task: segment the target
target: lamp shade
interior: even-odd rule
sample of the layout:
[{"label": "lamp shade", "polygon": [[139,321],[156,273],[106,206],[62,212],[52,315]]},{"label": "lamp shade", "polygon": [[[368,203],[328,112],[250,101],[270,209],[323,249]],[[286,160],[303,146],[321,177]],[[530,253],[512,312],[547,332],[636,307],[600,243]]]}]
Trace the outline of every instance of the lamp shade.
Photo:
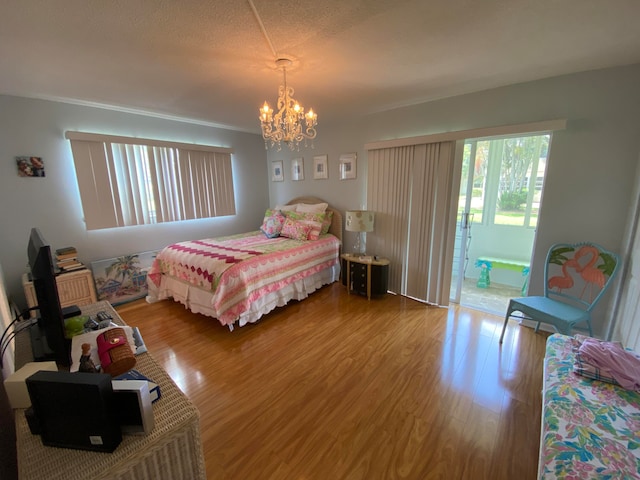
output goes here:
[{"label": "lamp shade", "polygon": [[346,225],[345,227],[347,231],[356,232],[369,232],[373,231],[374,223],[374,212],[361,210],[346,211]]}]

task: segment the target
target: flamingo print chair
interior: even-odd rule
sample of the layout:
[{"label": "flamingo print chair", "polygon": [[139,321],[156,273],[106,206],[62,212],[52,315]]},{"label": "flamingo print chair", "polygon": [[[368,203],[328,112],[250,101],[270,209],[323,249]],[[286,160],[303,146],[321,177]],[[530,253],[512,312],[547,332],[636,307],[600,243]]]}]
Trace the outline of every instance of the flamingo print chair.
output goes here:
[{"label": "flamingo print chair", "polygon": [[560,243],[552,246],[548,252],[545,267],[545,275],[544,296],[533,296],[510,299],[500,339],[502,344],[509,317],[516,311],[521,312],[525,318],[537,321],[536,333],[541,323],[551,324],[558,332],[569,335],[576,324],[586,324],[589,334],[593,336],[591,324],[591,312],[603,295],[614,277],[620,263],[618,255],[594,243],[586,243],[573,244]]}]

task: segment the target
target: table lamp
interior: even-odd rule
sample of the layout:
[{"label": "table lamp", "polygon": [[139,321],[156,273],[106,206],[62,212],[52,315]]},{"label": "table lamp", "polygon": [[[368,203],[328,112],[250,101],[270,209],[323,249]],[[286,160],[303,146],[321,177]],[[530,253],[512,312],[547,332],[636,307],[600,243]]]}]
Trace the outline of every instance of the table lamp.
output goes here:
[{"label": "table lamp", "polygon": [[363,238],[364,233],[373,231],[374,221],[374,212],[363,210],[346,211],[346,231],[357,232],[357,238],[354,247],[354,253],[358,255],[364,254],[364,250],[365,242]]}]

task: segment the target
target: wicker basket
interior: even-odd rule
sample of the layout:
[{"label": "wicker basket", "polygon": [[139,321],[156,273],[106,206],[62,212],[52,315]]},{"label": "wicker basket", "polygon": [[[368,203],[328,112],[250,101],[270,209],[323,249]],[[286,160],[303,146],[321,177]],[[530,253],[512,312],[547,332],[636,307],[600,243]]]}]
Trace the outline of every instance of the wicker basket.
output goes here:
[{"label": "wicker basket", "polygon": [[112,328],[97,336],[97,344],[102,370],[114,377],[122,374],[134,368],[136,364],[136,359],[129,345],[125,331],[121,328]]}]

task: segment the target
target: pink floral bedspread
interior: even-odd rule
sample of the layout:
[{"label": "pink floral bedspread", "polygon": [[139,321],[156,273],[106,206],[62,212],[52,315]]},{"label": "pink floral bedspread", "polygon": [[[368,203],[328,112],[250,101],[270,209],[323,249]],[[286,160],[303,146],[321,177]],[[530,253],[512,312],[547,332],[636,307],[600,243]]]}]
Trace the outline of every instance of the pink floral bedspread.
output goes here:
[{"label": "pink floral bedspread", "polygon": [[231,325],[257,299],[301,279],[338,264],[340,242],[335,236],[328,234],[315,241],[298,241],[282,237],[268,238],[260,231],[230,236],[177,243],[164,248],[156,257],[148,274],[148,281],[159,287],[163,276],[169,276],[212,293],[212,307],[218,320],[224,325]]},{"label": "pink floral bedspread", "polygon": [[540,479],[640,479],[640,394],[611,384],[586,378],[573,372],[576,347],[580,345],[573,337],[557,334],[548,337],[545,358],[543,412],[539,472]]}]

